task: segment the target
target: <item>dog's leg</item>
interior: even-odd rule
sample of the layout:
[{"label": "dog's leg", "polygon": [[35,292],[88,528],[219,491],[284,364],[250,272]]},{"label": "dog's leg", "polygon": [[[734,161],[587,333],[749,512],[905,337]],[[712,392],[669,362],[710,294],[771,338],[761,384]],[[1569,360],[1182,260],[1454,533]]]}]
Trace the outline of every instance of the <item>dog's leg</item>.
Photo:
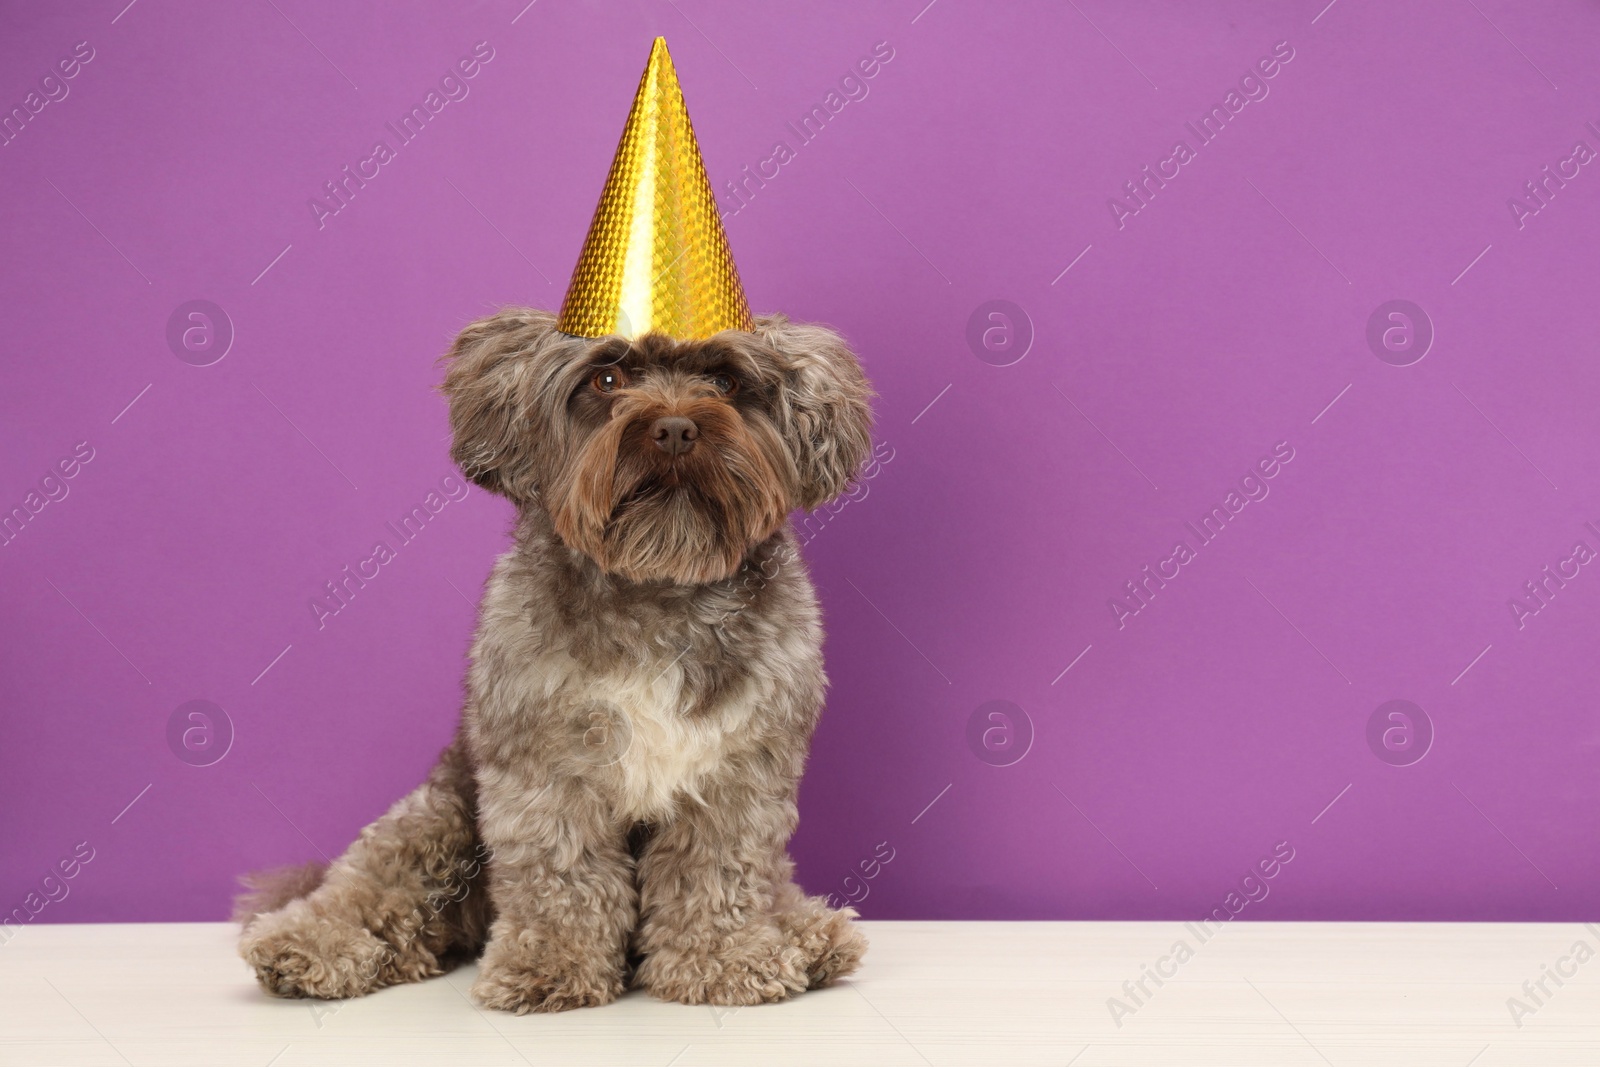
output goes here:
[{"label": "dog's leg", "polygon": [[488,908],[475,826],[473,777],[458,743],[447,749],[425,783],[363,830],[358,840],[330,864],[317,888],[274,911],[248,917],[241,936],[240,954],[253,966],[260,984],[271,994],[290,997],[342,998],[445,973],[442,958],[455,951],[474,951],[482,943]]},{"label": "dog's leg", "polygon": [[792,940],[777,918],[777,891],[789,863],[784,849],[797,820],[792,788],[783,794],[730,781],[702,791],[706,804],[685,799],[672,819],[660,825],[640,860],[641,920],[638,943],[645,957],[639,968],[637,982],[656,997],[688,1004],[749,1005],[782,1000],[807,989],[811,982],[807,952]]},{"label": "dog's leg", "polygon": [[851,908],[836,909],[829,906],[824,897],[806,895],[802,889],[791,881],[781,882],[776,895],[775,918],[791,944],[799,948],[807,960],[806,969],[809,989],[823,988],[857,970],[868,946],[867,939],[852,923],[857,913]]},{"label": "dog's leg", "polygon": [[491,852],[490,894],[496,913],[472,995],[483,1006],[514,1012],[550,1012],[608,1004],[623,992],[627,941],[637,917],[637,897],[625,826],[614,825],[590,787],[577,778],[549,788],[531,786],[514,775],[485,788],[482,830]]}]

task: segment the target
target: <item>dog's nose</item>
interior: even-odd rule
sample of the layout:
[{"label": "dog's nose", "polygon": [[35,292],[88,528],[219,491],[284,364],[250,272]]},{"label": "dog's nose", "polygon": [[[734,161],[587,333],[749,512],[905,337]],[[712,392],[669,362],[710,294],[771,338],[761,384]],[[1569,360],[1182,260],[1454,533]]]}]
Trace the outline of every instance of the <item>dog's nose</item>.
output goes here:
[{"label": "dog's nose", "polygon": [[698,435],[698,427],[690,418],[678,416],[658,418],[652,425],[651,436],[655,444],[670,455],[680,455],[688,452],[693,448]]}]

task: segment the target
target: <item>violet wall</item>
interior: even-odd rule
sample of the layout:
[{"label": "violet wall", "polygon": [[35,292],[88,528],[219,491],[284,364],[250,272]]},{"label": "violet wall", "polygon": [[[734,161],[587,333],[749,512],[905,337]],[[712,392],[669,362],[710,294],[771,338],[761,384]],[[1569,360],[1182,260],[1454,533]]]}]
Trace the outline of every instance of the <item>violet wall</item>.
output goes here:
[{"label": "violet wall", "polygon": [[[463,323],[504,303],[558,304],[653,35],[670,41],[753,306],[833,323],[855,342],[878,389],[879,462],[849,504],[808,524],[808,554],[827,610],[833,696],[814,746],[794,849],[807,888],[855,900],[868,918],[1195,918],[1222,905],[1249,919],[1592,919],[1600,909],[1600,719],[1596,711],[1600,528],[1596,267],[1600,211],[1600,9],[1579,2],[1251,3],[709,3],[175,3],[11,5],[0,30],[4,226],[0,510],[20,509],[1,545],[0,906],[46,921],[220,919],[238,871],[334,852],[421,776],[453,728],[476,593],[507,536],[508,506],[452,479],[435,359]],[[310,605],[381,539],[395,556],[334,614]],[[437,111],[409,143],[387,127],[433,92]],[[433,494],[437,511],[409,543],[388,526]],[[346,166],[369,176],[340,203],[323,190]],[[815,106],[827,121],[807,140],[796,129]]]}]

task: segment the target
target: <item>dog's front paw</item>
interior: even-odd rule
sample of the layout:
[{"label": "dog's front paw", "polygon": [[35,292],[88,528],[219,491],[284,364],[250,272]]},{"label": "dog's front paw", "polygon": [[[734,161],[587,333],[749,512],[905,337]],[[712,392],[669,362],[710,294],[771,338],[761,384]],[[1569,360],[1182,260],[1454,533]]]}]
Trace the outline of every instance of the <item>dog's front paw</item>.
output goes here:
[{"label": "dog's front paw", "polygon": [[646,956],[639,970],[639,984],[657,998],[693,1005],[745,1006],[781,1001],[808,989],[808,959],[801,949],[788,943],[776,927],[763,926],[741,932],[733,937],[716,936],[694,950],[659,950]]},{"label": "dog's front paw", "polygon": [[804,954],[810,989],[822,988],[857,971],[868,946],[867,940],[852,921],[856,914],[851,908],[832,909],[819,897],[803,897],[794,907],[775,916],[777,923],[791,942]]},{"label": "dog's front paw", "polygon": [[472,998],[483,1007],[511,1012],[519,1015],[531,1012],[559,1012],[578,1008],[602,1006],[615,1000],[624,989],[620,974],[602,975],[561,974],[538,966],[516,963],[486,963],[471,989]]},{"label": "dog's front paw", "polygon": [[240,942],[240,955],[251,965],[262,988],[275,996],[338,999],[369,993],[380,986],[379,976],[392,952],[388,945],[363,927],[314,915],[306,908],[293,905],[281,911],[258,917],[245,929]]}]

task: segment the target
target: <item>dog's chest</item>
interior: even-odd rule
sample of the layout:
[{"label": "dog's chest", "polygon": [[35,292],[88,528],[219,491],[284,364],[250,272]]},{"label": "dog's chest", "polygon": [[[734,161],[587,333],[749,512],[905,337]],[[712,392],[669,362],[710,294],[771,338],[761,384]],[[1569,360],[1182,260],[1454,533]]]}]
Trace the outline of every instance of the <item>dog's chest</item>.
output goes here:
[{"label": "dog's chest", "polygon": [[699,801],[701,788],[740,743],[752,709],[750,700],[721,700],[715,710],[692,712],[681,669],[670,662],[595,678],[582,687],[589,727],[584,744],[601,773],[613,779],[619,816],[644,820],[667,815],[681,793]]}]

